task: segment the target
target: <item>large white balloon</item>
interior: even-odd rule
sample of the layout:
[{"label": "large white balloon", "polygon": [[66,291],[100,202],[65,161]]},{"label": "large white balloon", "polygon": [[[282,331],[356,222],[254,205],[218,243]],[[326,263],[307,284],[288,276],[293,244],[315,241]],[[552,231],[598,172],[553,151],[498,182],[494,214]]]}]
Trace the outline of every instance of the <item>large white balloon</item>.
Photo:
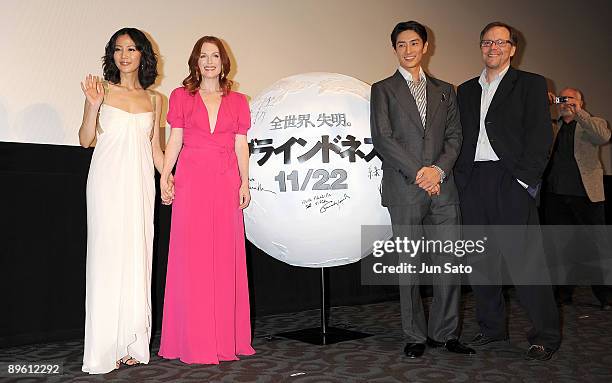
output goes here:
[{"label": "large white balloon", "polygon": [[244,212],[247,239],[272,257],[292,265],[310,267],[328,267],[352,263],[369,254],[370,248],[361,246],[361,225],[385,225],[367,230],[366,243],[390,237],[390,221],[387,210],[380,203],[381,161],[373,150],[370,135],[369,106],[370,86],[346,75],[327,73],[307,73],[284,78],[259,94],[251,103],[252,126],[248,135],[251,149],[250,174],[251,204]]}]

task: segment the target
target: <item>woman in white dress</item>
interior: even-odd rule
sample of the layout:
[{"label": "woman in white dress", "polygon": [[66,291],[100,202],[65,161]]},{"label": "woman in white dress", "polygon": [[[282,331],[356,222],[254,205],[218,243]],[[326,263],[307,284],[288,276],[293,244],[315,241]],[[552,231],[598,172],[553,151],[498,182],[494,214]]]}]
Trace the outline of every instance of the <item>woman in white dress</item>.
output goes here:
[{"label": "woman in white dress", "polygon": [[160,172],[164,163],[159,137],[159,122],[162,97],[147,88],[153,84],[157,76],[157,59],[150,42],[142,32],[133,28],[125,28],[116,32],[108,42],[103,60],[104,81],[89,74],[81,85],[86,98],[83,119],[79,132],[79,140],[83,147],[95,146],[87,182],[87,222],[86,309],[84,353],[82,370],[91,374],[107,373],[119,367],[121,363],[128,365],[148,363],[151,331],[151,300],[150,296],[155,188],[154,183],[154,165]]}]

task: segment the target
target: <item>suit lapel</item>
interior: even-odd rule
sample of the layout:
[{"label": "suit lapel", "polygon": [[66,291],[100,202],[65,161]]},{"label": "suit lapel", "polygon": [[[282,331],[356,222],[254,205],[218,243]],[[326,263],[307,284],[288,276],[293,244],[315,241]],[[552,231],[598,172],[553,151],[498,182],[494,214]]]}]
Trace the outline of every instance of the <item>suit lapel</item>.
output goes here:
[{"label": "suit lapel", "polygon": [[427,79],[426,90],[427,103],[426,110],[426,133],[430,130],[431,125],[438,110],[439,106],[442,101],[442,92],[437,81],[430,76],[426,75]]},{"label": "suit lapel", "polygon": [[392,78],[393,82],[392,90],[395,97],[401,106],[401,110],[405,111],[417,126],[423,128],[423,126],[417,106],[414,98],[411,93],[406,80],[397,70]]},{"label": "suit lapel", "polygon": [[[477,79],[471,83],[471,89],[468,88],[467,94],[469,98],[468,102],[471,104],[470,110],[474,113],[473,118],[476,123],[475,125],[479,130],[480,113],[482,92],[482,88],[479,83]],[[462,127],[465,129],[467,127]]]},{"label": "suit lapel", "polygon": [[510,66],[507,72],[501,81],[497,89],[489,107],[488,112],[494,111],[498,107],[499,107],[512,91],[515,83],[517,79],[517,73],[515,69]]}]

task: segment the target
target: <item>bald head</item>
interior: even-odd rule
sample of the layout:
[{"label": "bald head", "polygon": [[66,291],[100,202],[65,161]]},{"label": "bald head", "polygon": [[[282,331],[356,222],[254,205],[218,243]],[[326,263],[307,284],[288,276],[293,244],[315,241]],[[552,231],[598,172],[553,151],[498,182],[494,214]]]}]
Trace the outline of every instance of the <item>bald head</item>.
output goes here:
[{"label": "bald head", "polygon": [[582,102],[584,97],[583,98],[583,94],[579,89],[575,88],[567,87],[561,91],[559,95],[561,96],[565,96],[573,98]]}]

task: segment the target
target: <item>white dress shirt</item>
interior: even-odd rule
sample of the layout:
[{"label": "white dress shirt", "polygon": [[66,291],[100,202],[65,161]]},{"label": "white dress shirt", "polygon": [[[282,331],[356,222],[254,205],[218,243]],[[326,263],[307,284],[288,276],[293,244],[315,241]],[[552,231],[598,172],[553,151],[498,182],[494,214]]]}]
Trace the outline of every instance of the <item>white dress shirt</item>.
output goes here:
[{"label": "white dress shirt", "polygon": [[[499,158],[493,149],[488,138],[485,126],[485,121],[490,105],[500,83],[510,67],[509,64],[505,69],[498,74],[491,82],[487,82],[486,71],[486,67],[482,72],[479,79],[479,83],[482,89],[480,108],[480,120],[479,133],[474,160],[475,162],[484,161],[498,161]],[[528,185],[517,179],[517,180],[525,189]]]},{"label": "white dress shirt", "polygon": [[427,80],[422,67],[419,67],[419,78],[418,83],[415,83],[412,74],[403,67],[399,66],[398,70],[407,82],[408,86],[417,106],[421,119],[424,128],[425,127],[426,121],[427,97],[426,88],[426,84]]},{"label": "white dress shirt", "polygon": [[479,134],[476,148],[474,161],[498,161],[499,159],[492,147],[488,138],[485,126],[485,121],[491,102],[501,81],[509,69],[509,65],[501,72],[489,83],[487,82],[486,71],[486,67],[482,72],[479,79],[479,83],[482,89],[481,95],[480,112]]}]

